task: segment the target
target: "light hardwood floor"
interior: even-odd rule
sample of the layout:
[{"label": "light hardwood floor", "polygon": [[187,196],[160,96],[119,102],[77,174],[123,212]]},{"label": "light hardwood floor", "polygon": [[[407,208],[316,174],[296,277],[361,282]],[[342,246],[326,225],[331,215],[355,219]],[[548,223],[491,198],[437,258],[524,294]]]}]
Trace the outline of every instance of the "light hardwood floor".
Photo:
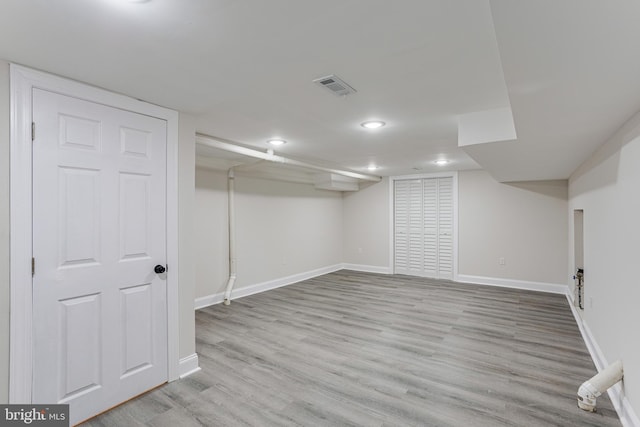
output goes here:
[{"label": "light hardwood floor", "polygon": [[187,378],[168,384],[87,422],[86,426],[346,426],[610,426],[621,425],[606,394],[598,398],[598,413],[587,413],[577,408],[576,393],[580,384],[596,373],[565,296],[410,277],[341,271],[235,301],[230,306],[216,305],[196,312],[197,350],[203,370]]}]

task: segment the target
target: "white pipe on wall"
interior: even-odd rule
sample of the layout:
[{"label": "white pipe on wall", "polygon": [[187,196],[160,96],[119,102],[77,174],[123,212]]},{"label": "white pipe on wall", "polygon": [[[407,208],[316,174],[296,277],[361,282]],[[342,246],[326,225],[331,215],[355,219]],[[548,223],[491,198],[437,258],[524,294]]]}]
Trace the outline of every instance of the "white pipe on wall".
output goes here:
[{"label": "white pipe on wall", "polygon": [[590,379],[586,381],[579,387],[578,394],[578,405],[582,410],[593,412],[596,410],[596,398],[622,379],[624,375],[623,372],[623,366],[621,361],[616,361],[605,369]]},{"label": "white pipe on wall", "polygon": [[228,218],[229,234],[229,277],[224,296],[224,304],[229,305],[231,301],[230,300],[231,293],[237,276],[236,265],[235,234],[235,205],[234,201],[235,189],[235,180],[234,167],[228,170],[228,212],[229,220]]}]

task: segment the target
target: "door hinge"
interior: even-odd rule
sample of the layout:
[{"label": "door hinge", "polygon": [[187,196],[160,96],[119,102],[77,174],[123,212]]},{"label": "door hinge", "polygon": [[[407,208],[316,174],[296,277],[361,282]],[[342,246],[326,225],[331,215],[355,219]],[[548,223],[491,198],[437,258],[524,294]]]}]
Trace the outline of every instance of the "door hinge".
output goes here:
[{"label": "door hinge", "polygon": [[31,129],[31,136],[33,142],[35,139],[35,122],[32,122]]},{"label": "door hinge", "polygon": [[32,258],[32,264],[31,262],[32,270],[32,278],[35,274],[35,258]]}]

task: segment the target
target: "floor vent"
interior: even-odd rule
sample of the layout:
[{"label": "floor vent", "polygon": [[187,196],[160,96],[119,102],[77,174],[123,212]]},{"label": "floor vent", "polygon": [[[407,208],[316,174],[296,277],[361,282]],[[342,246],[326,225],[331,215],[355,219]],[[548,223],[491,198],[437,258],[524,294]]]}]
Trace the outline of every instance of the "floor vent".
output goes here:
[{"label": "floor vent", "polygon": [[356,90],[345,82],[335,75],[330,75],[313,80],[313,82],[325,88],[336,95],[341,96],[346,96],[357,92]]}]

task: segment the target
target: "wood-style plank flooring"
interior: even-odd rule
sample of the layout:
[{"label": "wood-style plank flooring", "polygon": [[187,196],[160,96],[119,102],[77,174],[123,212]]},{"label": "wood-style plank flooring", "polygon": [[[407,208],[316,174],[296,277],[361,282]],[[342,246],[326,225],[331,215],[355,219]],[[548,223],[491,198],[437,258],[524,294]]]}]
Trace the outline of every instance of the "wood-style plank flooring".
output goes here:
[{"label": "wood-style plank flooring", "polygon": [[190,377],[168,384],[87,422],[86,426],[373,426],[621,426],[608,396],[598,398],[598,413],[588,413],[577,408],[576,393],[579,385],[596,373],[565,296],[410,277],[341,271],[234,301],[230,306],[216,305],[196,312],[197,351],[202,370]]}]

